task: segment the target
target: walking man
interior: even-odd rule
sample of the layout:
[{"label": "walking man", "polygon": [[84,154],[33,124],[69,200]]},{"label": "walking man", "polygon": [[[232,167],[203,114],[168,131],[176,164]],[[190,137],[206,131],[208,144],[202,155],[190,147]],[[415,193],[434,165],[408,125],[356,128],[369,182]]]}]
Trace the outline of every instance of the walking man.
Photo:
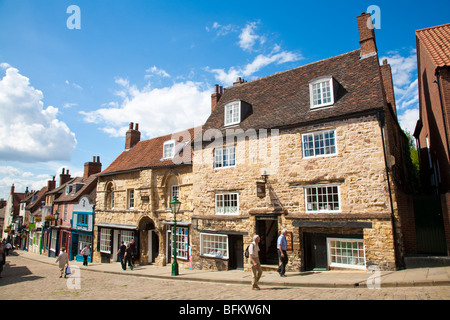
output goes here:
[{"label": "walking man", "polygon": [[262,274],[262,270],[259,258],[259,250],[260,252],[259,246],[260,238],[257,234],[253,237],[253,241],[249,247],[249,261],[252,266],[252,272],[253,276],[252,281],[252,290],[260,290],[258,283],[260,279]]},{"label": "walking man", "polygon": [[277,270],[281,277],[286,277],[285,273],[286,269],[286,266],[288,262],[288,256],[286,251],[287,249],[287,243],[286,236],[287,230],[283,229],[277,241],[277,251],[280,262],[280,265]]}]

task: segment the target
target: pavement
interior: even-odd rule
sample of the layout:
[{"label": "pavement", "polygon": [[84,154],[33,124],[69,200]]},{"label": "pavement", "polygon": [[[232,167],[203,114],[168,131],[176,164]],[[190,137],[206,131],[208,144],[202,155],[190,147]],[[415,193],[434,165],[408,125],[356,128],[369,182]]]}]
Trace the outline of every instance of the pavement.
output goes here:
[{"label": "pavement", "polygon": [[[295,272],[286,272],[286,277],[282,277],[275,271],[264,271],[259,284],[261,286],[311,287],[330,288],[353,288],[357,287],[368,288],[409,287],[438,286],[450,286],[450,267],[435,267],[433,268],[418,268],[393,271],[365,271],[357,270],[353,271],[345,270],[339,271],[335,270],[325,271]],[[70,266],[77,266],[82,270],[131,276],[155,278],[156,279],[226,283],[231,284],[251,284],[252,276],[251,272],[240,270],[221,271],[201,270],[193,270],[179,266],[179,276],[171,276],[171,265],[161,267],[153,265],[138,265],[132,270],[123,271],[119,263],[91,263],[87,266],[83,266],[82,262],[70,261]],[[18,250],[14,253],[24,258],[33,260],[57,266],[56,259],[33,253]]]}]

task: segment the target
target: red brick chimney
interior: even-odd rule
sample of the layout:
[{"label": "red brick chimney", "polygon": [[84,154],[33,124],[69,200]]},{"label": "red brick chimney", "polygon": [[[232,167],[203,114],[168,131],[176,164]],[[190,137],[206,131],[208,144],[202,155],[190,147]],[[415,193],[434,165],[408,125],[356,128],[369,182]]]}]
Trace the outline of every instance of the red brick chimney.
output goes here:
[{"label": "red brick chimney", "polygon": [[15,187],[13,183],[11,187],[10,195],[13,195],[15,190]]},{"label": "red brick chimney", "polygon": [[223,93],[223,87],[216,84],[215,87],[215,94],[214,92],[211,96],[211,113],[213,112]]},{"label": "red brick chimney", "polygon": [[383,83],[387,103],[391,104],[393,110],[395,115],[397,115],[396,108],[394,91],[392,75],[391,68],[389,64],[388,63],[387,59],[383,59],[383,63],[380,67]]},{"label": "red brick chimney", "polygon": [[68,169],[66,173],[64,168],[63,167],[62,172],[60,175],[60,184],[59,184],[60,186],[64,184],[70,180],[71,178],[69,172],[69,171]]},{"label": "red brick chimney", "polygon": [[51,191],[51,190],[55,189],[56,185],[55,177],[54,175],[52,180],[48,180],[48,187],[47,191]]},{"label": "red brick chimney", "polygon": [[357,17],[358,26],[359,32],[361,51],[361,59],[368,55],[372,55],[377,54],[377,49],[375,40],[375,36],[374,27],[372,22],[371,15],[363,12],[360,16]]},{"label": "red brick chimney", "polygon": [[84,180],[88,178],[90,175],[95,174],[101,172],[102,165],[100,162],[100,157],[98,156],[94,156],[92,162],[86,162],[84,165],[84,174],[83,178]]},{"label": "red brick chimney", "polygon": [[130,122],[129,126],[129,130],[126,133],[125,149],[127,150],[130,149],[140,141],[140,137],[141,135],[139,131],[139,125],[137,122],[134,129],[133,128],[133,122]]}]

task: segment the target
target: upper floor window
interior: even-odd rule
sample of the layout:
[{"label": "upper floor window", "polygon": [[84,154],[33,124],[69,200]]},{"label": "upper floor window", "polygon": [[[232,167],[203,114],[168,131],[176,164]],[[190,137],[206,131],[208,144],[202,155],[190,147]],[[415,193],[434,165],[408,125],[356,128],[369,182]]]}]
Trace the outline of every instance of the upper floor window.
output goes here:
[{"label": "upper floor window", "polygon": [[133,209],[134,207],[134,189],[129,189],[128,192],[128,209]]},{"label": "upper floor window", "polygon": [[336,135],[335,130],[326,130],[317,132],[302,134],[303,158],[311,157],[315,157],[329,155],[333,155],[337,153],[336,142]]},{"label": "upper floor window", "polygon": [[239,214],[239,206],[238,193],[221,193],[215,195],[215,213],[218,215],[235,215]]},{"label": "upper floor window", "polygon": [[225,110],[224,125],[226,126],[230,125],[237,124],[240,122],[241,116],[241,105],[240,101],[234,101],[225,105]]},{"label": "upper floor window", "polygon": [[235,146],[230,147],[214,149],[214,168],[218,168],[233,167],[236,165],[236,156]]},{"label": "upper floor window", "polygon": [[325,186],[313,186],[305,188],[305,194],[306,212],[312,212],[310,213],[319,212],[340,212],[340,199],[339,186],[335,185],[327,185]]},{"label": "upper floor window", "polygon": [[171,140],[164,142],[163,151],[163,159],[170,159],[174,157],[175,153],[175,140]]},{"label": "upper floor window", "polygon": [[318,79],[314,80],[309,83],[310,93],[310,105],[312,109],[322,107],[329,106],[334,104],[334,94],[333,79],[330,75],[326,77],[322,77]]}]

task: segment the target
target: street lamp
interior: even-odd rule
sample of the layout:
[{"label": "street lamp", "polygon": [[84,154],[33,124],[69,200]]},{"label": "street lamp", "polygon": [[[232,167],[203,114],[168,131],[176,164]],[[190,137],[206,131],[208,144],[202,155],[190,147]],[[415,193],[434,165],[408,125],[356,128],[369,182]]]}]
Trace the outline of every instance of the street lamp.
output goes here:
[{"label": "street lamp", "polygon": [[174,215],[174,231],[172,235],[173,245],[173,253],[172,272],[172,276],[176,276],[179,274],[178,271],[178,266],[176,256],[176,249],[177,245],[176,242],[177,228],[176,221],[176,214],[179,213],[181,202],[179,202],[176,195],[174,195],[174,197],[170,204],[171,211]]}]

